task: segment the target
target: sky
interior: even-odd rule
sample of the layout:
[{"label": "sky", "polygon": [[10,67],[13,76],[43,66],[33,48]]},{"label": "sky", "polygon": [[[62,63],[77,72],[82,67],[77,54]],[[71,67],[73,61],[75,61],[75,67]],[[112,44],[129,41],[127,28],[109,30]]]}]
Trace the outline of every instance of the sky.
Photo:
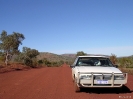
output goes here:
[{"label": "sky", "polygon": [[25,38],[22,45],[20,45],[19,49],[22,50],[22,47],[28,47],[32,49],[36,49],[40,52],[48,52],[57,54],[76,53],[79,51],[83,51],[89,54],[102,54],[109,55],[114,54],[117,56],[126,56],[133,55],[133,0],[0,0],[0,34],[4,29],[9,34],[16,32],[24,34]]}]

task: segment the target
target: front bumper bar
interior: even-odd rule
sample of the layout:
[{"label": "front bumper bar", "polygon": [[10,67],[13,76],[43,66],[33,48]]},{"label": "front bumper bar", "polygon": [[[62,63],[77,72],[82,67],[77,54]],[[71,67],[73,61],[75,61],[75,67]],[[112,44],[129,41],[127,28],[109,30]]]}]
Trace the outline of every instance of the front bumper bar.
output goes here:
[{"label": "front bumper bar", "polygon": [[[107,73],[93,72],[78,72],[78,76],[77,74],[78,78],[77,76],[77,81],[76,81],[78,86],[81,87],[120,87],[125,84],[127,83],[128,74],[126,73],[112,73],[114,72],[110,73]],[[99,84],[97,83],[97,79],[94,79],[94,76],[99,75],[103,77],[101,78],[103,78],[105,74],[107,75],[111,75],[111,79],[107,80],[108,82],[108,84]],[[90,80],[88,79],[80,79],[80,74],[89,74],[90,75],[91,73],[91,79]],[[116,80],[113,78],[117,75],[124,75],[124,79],[122,80]],[[104,79],[100,79],[102,80]]]}]

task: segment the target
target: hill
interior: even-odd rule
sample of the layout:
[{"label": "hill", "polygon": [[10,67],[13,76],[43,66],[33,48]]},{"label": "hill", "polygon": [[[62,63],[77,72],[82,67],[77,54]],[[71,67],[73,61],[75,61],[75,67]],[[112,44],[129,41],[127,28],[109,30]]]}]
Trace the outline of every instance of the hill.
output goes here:
[{"label": "hill", "polygon": [[[40,52],[40,53],[37,57],[38,60],[41,60],[45,58],[46,59],[49,61],[56,62],[62,61],[66,62],[70,62],[74,61],[74,60],[76,56],[76,54],[62,54],[60,55],[48,52]],[[101,55],[99,54],[86,54],[89,55]]]},{"label": "hill", "polygon": [[61,54],[61,56],[64,56],[74,58],[76,57],[76,54]]},{"label": "hill", "polygon": [[73,62],[75,58],[76,57],[72,57],[71,55],[64,54],[66,55],[62,54],[64,55],[53,54],[55,53],[44,52],[40,52],[40,53],[37,57],[38,60],[47,59],[48,61],[55,62],[63,61],[66,62]]}]

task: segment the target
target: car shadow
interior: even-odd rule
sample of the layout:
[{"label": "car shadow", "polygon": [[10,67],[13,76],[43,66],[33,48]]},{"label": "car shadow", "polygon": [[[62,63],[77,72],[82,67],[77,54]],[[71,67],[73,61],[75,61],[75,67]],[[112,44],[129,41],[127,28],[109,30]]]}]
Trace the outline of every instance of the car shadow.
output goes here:
[{"label": "car shadow", "polygon": [[131,90],[126,86],[125,85],[121,88],[83,88],[82,87],[81,92],[91,93],[89,94],[93,93],[92,94],[94,93],[101,94],[119,94],[124,93],[122,94],[127,93],[133,93],[133,90]]}]

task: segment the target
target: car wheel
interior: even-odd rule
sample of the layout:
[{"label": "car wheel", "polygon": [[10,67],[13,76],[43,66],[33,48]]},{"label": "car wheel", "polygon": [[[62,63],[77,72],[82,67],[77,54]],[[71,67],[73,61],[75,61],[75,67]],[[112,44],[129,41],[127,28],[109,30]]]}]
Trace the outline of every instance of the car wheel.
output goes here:
[{"label": "car wheel", "polygon": [[80,87],[78,87],[76,82],[74,82],[74,83],[75,92],[80,92]]},{"label": "car wheel", "polygon": [[76,92],[80,92],[80,87],[78,87],[76,83],[74,83],[75,91]]},{"label": "car wheel", "polygon": [[76,77],[72,76],[72,81],[75,82],[75,78]]}]

